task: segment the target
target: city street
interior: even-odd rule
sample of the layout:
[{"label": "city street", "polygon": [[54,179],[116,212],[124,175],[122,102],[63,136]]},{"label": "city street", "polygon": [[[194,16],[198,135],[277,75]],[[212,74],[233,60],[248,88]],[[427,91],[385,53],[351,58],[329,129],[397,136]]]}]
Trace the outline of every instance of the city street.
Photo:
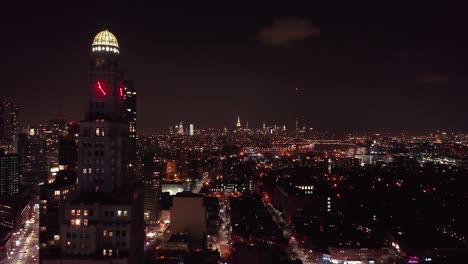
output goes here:
[{"label": "city street", "polygon": [[289,239],[290,255],[291,259],[299,259],[305,264],[314,264],[313,258],[303,249],[300,248],[294,236],[292,231],[284,221],[281,216],[281,212],[277,210],[267,200],[263,199],[264,204],[272,216],[274,221],[276,222],[278,226],[283,232],[283,236]]},{"label": "city street", "polygon": [[38,247],[39,240],[38,236],[39,232],[38,206],[36,205],[31,219],[27,220],[24,227],[13,235],[14,242],[12,248],[8,254],[9,263],[22,264],[34,264],[39,262],[39,245]]},{"label": "city street", "polygon": [[153,249],[157,246],[162,239],[164,232],[169,228],[170,224],[170,218],[169,214],[162,214],[158,225],[148,227],[147,233],[145,241],[145,251]]},{"label": "city street", "polygon": [[229,202],[226,197],[222,196],[220,199],[220,207],[219,216],[222,221],[222,223],[215,246],[220,253],[222,259],[226,259],[226,260],[230,257],[231,253],[231,248],[230,229],[231,231],[230,223],[229,206]]},{"label": "city street", "polygon": [[204,172],[203,174],[203,178],[201,180],[197,181],[192,190],[193,193],[199,193],[202,188],[204,185],[209,179],[209,172]]},{"label": "city street", "polygon": [[224,263],[228,261],[231,255],[231,241],[230,237],[231,231],[230,223],[229,204],[227,197],[223,195],[219,197],[220,210],[219,211],[219,217],[221,225],[217,235],[212,235],[207,237],[207,244],[210,245],[212,249],[216,249],[220,252],[220,256]]}]

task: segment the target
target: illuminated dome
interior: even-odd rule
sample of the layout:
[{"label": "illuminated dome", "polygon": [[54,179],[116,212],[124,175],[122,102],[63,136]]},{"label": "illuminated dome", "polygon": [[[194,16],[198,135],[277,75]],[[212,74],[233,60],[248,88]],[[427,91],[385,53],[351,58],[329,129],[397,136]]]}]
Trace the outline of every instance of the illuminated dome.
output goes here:
[{"label": "illuminated dome", "polygon": [[95,37],[92,44],[92,50],[93,52],[97,51],[97,52],[101,51],[108,52],[119,53],[119,45],[117,39],[114,34],[108,31],[109,30],[106,30],[99,32]]}]

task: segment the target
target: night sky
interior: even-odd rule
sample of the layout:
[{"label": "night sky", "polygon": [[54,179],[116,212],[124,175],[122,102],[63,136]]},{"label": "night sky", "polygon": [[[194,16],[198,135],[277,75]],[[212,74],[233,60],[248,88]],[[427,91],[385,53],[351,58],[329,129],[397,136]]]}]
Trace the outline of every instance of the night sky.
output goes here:
[{"label": "night sky", "polygon": [[[201,5],[188,5],[180,1],[175,6],[149,5],[111,1],[71,1],[64,6],[40,5],[48,1],[31,2],[35,4],[3,4],[1,17],[2,85],[0,96],[8,96],[20,105],[22,125],[44,123],[52,116],[60,113],[69,120],[83,119],[90,45],[96,33],[107,28],[117,36],[121,49],[121,63],[128,79],[134,79],[138,95],[138,124],[140,133],[167,132],[170,125],[180,122],[194,123],[196,128],[234,126],[238,115],[252,127],[261,127],[262,122],[293,127],[295,112],[299,111],[304,125],[337,132],[394,132],[423,133],[441,129],[451,131],[468,131],[467,97],[468,23],[462,7],[416,5],[411,7],[407,4],[375,7],[365,5],[341,6],[339,2],[329,6],[290,4],[288,0],[277,6],[267,2],[263,5]],[[299,97],[295,95],[295,87],[299,88]]]}]

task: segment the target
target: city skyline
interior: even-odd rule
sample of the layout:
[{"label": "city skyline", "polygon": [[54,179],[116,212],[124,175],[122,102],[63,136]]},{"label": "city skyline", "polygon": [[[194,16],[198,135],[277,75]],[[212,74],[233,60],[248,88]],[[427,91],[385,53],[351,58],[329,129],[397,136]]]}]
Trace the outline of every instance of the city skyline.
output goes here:
[{"label": "city skyline", "polygon": [[[5,30],[13,39],[0,45],[7,51],[2,69],[8,76],[2,94],[18,103],[21,108],[20,120],[22,125],[44,121],[57,112],[76,122],[83,119],[87,61],[89,36],[106,27],[120,37],[122,48],[128,55],[124,58],[125,70],[139,89],[139,130],[144,134],[166,132],[169,126],[181,121],[186,124],[193,123],[199,128],[231,126],[238,115],[252,127],[262,127],[263,122],[294,128],[296,107],[300,112],[303,126],[339,132],[396,132],[423,133],[437,130],[468,131],[465,121],[464,99],[467,95],[462,67],[468,57],[461,19],[458,15],[449,16],[449,8],[429,6],[419,12],[399,12],[392,16],[367,13],[358,6],[350,7],[348,12],[331,12],[330,7],[317,5],[273,6],[267,11],[254,6],[249,9],[240,6],[225,10],[214,6],[204,12],[201,6],[147,8],[138,6],[96,4],[92,9],[62,9],[58,6],[41,5],[25,10],[11,3],[7,8],[13,16],[5,16],[11,26]],[[296,87],[302,95],[295,99]],[[128,19],[122,20],[118,15],[128,15]],[[29,39],[34,39],[34,46],[30,46]]]},{"label": "city skyline", "polygon": [[115,1],[92,3],[6,3],[0,20],[5,40],[0,42],[4,60],[0,69],[6,76],[0,96],[0,263],[31,264],[220,264],[331,264],[424,263],[431,264],[464,263],[468,257],[468,143],[465,64],[468,59],[464,15],[442,5],[426,4],[383,6],[388,14],[378,12],[372,5],[305,3],[210,5],[198,3],[144,4]]}]

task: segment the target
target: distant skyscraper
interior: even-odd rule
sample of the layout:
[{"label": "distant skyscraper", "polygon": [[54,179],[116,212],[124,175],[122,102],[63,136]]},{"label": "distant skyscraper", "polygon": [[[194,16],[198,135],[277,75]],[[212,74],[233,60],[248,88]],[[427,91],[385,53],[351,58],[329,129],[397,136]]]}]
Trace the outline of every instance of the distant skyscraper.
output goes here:
[{"label": "distant skyscraper", "polygon": [[238,115],[237,123],[236,124],[236,128],[239,128],[237,129],[241,128],[241,125],[240,118]]},{"label": "distant skyscraper", "polygon": [[137,128],[137,122],[136,124],[137,116],[136,102],[137,98],[136,99],[137,94],[136,91],[134,87],[134,81],[132,80],[125,80],[123,82],[125,98],[124,101],[125,105],[125,109],[124,114],[125,118],[129,123],[129,129],[130,137],[132,138],[136,138]]},{"label": "distant skyscraper", "polygon": [[0,98],[0,148],[4,148],[7,151],[14,154],[17,150],[18,122],[19,109],[15,102],[8,100],[4,98]]},{"label": "distant skyscraper", "polygon": [[57,141],[59,137],[64,135],[66,134],[67,126],[66,119],[62,117],[55,117],[49,119],[49,130],[54,134],[57,139]]},{"label": "distant skyscraper", "polygon": [[5,154],[0,152],[0,196],[5,196],[5,195],[9,196],[17,194],[19,191],[19,187],[21,175],[20,158],[18,154]]},{"label": "distant skyscraper", "polygon": [[300,129],[299,127],[300,125],[300,118],[299,111],[300,113],[299,94],[299,89],[297,86],[295,89],[295,123],[295,129],[297,133]]},{"label": "distant skyscraper", "polygon": [[53,156],[55,161],[57,151],[58,153],[59,144],[59,140],[63,138],[66,135],[67,131],[67,126],[66,119],[62,117],[55,117],[49,119],[49,123],[46,135],[47,135],[46,143],[47,149],[46,148],[48,154]]},{"label": "distant skyscraper", "polygon": [[53,259],[42,261],[46,263],[57,263],[57,255],[61,263],[143,263],[144,244],[143,199],[143,190],[142,185],[138,184],[133,172],[135,165],[132,160],[134,155],[131,144],[132,132],[127,114],[125,85],[123,81],[123,72],[119,65],[119,46],[116,37],[106,30],[97,34],[93,41],[89,74],[87,107],[84,120],[80,124],[80,129],[78,151],[78,191],[76,197],[64,204],[61,220],[59,241],[60,251]]},{"label": "distant skyscraper", "polygon": [[19,133],[18,136],[18,154],[20,155],[20,159],[21,165],[23,168],[23,170],[31,170],[34,157],[33,144],[31,140],[28,135],[29,134],[23,133]]},{"label": "distant skyscraper", "polygon": [[[136,151],[137,153],[137,103],[136,105],[137,97],[137,93],[135,89],[133,80],[123,80],[124,92],[124,102],[125,106],[124,115],[125,122],[128,122],[129,126],[129,157],[128,164],[136,164],[137,158]],[[137,170],[137,166],[130,167],[128,172],[130,177],[135,177],[138,175]]]},{"label": "distant skyscraper", "polygon": [[194,125],[192,124],[190,124],[189,129],[189,135],[192,136],[194,135]]},{"label": "distant skyscraper", "polygon": [[144,192],[144,199],[145,221],[148,224],[155,224],[159,218],[161,209],[160,208],[161,186],[162,175],[165,169],[165,162],[161,159],[153,152],[148,152],[143,155],[142,163],[142,167],[141,171],[143,176],[143,181],[145,189]]},{"label": "distant skyscraper", "polygon": [[183,135],[184,133],[183,124],[184,123],[180,122],[178,128],[178,133],[179,135]]}]

